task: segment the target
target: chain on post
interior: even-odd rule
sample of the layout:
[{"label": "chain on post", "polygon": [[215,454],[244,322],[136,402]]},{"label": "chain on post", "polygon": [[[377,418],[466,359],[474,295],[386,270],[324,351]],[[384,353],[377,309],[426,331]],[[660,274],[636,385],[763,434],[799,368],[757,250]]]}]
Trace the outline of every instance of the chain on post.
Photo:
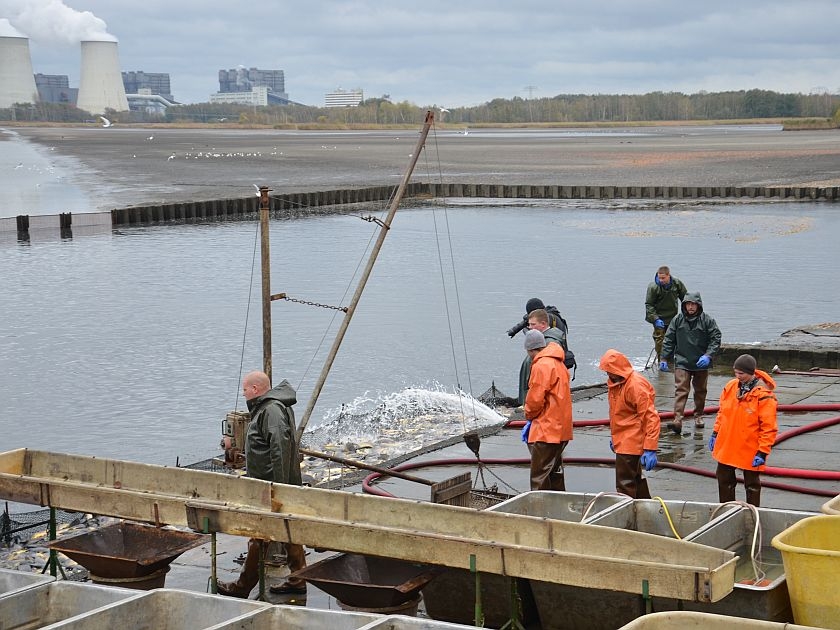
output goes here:
[{"label": "chain on post", "polygon": [[285,294],[281,294],[272,296],[272,300],[283,300],[310,306],[340,311],[345,313],[348,311],[348,307],[335,306],[290,297]]}]

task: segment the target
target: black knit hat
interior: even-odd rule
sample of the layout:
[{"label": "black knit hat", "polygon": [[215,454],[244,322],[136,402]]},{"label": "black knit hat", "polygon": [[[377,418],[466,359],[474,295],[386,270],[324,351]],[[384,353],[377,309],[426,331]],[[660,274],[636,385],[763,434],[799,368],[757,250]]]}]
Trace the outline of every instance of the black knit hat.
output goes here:
[{"label": "black knit hat", "polygon": [[757,364],[756,360],[752,355],[746,354],[741,354],[735,361],[732,368],[751,375],[755,374]]},{"label": "black knit hat", "polygon": [[526,306],[526,313],[529,314],[535,310],[540,309],[544,309],[545,307],[543,302],[538,298],[532,298],[527,301]]}]

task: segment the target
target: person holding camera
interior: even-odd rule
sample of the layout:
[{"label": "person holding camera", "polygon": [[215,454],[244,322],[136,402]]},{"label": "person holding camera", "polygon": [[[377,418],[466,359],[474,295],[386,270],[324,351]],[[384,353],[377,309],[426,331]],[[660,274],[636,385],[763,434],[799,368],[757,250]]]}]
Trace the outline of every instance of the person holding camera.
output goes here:
[{"label": "person holding camera", "polygon": [[662,345],[666,330],[671,320],[677,315],[680,301],[684,298],[687,291],[686,287],[678,278],[671,276],[669,267],[661,266],[657,271],[653,281],[648,286],[645,299],[646,321],[653,325],[653,339],[655,344],[656,364],[661,366],[662,360]]}]

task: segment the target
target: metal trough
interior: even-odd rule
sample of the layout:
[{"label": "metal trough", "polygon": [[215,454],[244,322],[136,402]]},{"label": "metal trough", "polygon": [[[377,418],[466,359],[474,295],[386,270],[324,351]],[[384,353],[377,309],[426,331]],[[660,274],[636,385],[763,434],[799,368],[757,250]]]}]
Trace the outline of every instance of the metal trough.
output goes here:
[{"label": "metal trough", "polygon": [[20,571],[4,569],[0,569],[0,598],[10,596],[22,591],[48,583],[56,579],[49,575],[45,575]]},{"label": "metal trough", "polygon": [[[751,509],[741,508],[734,512],[689,536],[687,540],[716,548],[733,551],[739,556],[735,576],[735,587],[732,593],[716,603],[703,603],[687,602],[683,608],[690,610],[781,622],[794,622],[780,553],[770,545],[771,538],[798,522],[815,514],[808,512],[757,508],[760,528],[757,548],[760,553],[754,564],[751,558],[751,548],[756,529],[755,519]],[[674,601],[668,608],[676,608]],[[660,611],[665,606],[660,603]]]},{"label": "metal trough", "polygon": [[343,612],[331,610],[323,610],[292,605],[276,605],[255,613],[245,618],[239,618],[212,626],[212,630],[275,630],[279,628],[286,630],[354,630],[364,627],[373,622],[381,619],[381,615],[351,612]]},{"label": "metal trough", "polygon": [[652,499],[636,499],[621,505],[612,510],[606,511],[587,520],[590,524],[648,533],[676,539],[671,524],[681,539],[686,539],[691,534],[710,523],[714,519],[721,519],[728,513],[733,513],[740,509],[733,505],[721,509],[721,504],[717,503],[682,501],[660,501]]},{"label": "metal trough", "polygon": [[109,587],[82,584],[71,582],[52,582],[20,592],[12,596],[0,598],[0,628],[7,630],[25,629],[30,630],[61,622],[107,605],[133,597],[137,597],[136,591]]},{"label": "metal trough", "polygon": [[[585,512],[588,519],[633,500],[626,496],[587,493],[542,491],[529,491],[486,509],[485,511],[521,515],[572,522],[581,522]],[[470,571],[462,569],[447,569],[422,589],[427,614],[434,619],[455,623],[470,624],[474,622],[475,588],[475,577]],[[485,622],[488,627],[501,627],[509,621],[511,616],[511,579],[503,576],[480,572],[481,600]],[[516,579],[516,586],[523,622],[527,624],[537,619],[537,606],[528,579]]]},{"label": "metal trough", "polygon": [[418,596],[420,589],[437,575],[439,568],[388,558],[383,558],[352,553],[336,554],[296,572],[292,576],[304,579],[342,602],[355,608],[380,609],[398,606],[414,599]]},{"label": "metal trough", "polygon": [[208,541],[208,535],[143,525],[124,521],[89,532],[49,543],[50,547],[62,553],[89,570],[93,582],[105,582],[132,588],[144,589],[162,586],[170,563],[181,554]]},{"label": "metal trough", "polygon": [[212,627],[221,623],[242,619],[271,605],[266,603],[171,589],[156,589],[91,611],[86,614],[75,617],[55,626],[56,630],[114,630],[146,630],[152,628],[159,630],[197,630]]},{"label": "metal trough", "polygon": [[488,508],[487,511],[542,517],[571,522],[584,522],[584,514],[588,522],[600,514],[621,505],[632,502],[631,498],[624,495],[544,491],[531,491],[518,495],[503,502]]},{"label": "metal trough", "polygon": [[394,616],[387,616],[377,621],[365,626],[361,630],[437,630],[441,629],[462,630],[466,630],[465,626],[427,619],[417,618],[396,615]]},{"label": "metal trough", "polygon": [[814,630],[810,627],[784,623],[780,623],[697,612],[678,611],[656,613],[645,615],[619,628],[619,630],[672,630],[676,628],[683,630],[805,630]]},{"label": "metal trough", "polygon": [[[531,579],[530,585],[543,630],[610,628],[629,622],[645,613],[645,602],[640,596],[600,589],[556,584]],[[675,539],[668,517],[681,538],[686,539],[689,534],[707,527],[739,511],[739,506],[722,507],[717,503],[674,501],[664,501],[664,505],[657,500],[637,499],[619,503],[588,517],[585,522],[594,525],[635,531]],[[675,610],[680,603],[689,606],[691,602],[679,602],[673,599],[663,600],[654,600],[654,610]]]}]

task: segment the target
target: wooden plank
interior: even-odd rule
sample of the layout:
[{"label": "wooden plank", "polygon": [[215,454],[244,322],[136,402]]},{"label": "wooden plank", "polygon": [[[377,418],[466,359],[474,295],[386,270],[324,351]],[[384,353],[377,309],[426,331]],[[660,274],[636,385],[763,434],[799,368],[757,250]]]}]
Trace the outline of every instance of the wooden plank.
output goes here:
[{"label": "wooden plank", "polygon": [[470,472],[466,472],[440,482],[432,484],[431,489],[431,501],[434,503],[470,507],[470,494],[472,487],[472,477]]}]

